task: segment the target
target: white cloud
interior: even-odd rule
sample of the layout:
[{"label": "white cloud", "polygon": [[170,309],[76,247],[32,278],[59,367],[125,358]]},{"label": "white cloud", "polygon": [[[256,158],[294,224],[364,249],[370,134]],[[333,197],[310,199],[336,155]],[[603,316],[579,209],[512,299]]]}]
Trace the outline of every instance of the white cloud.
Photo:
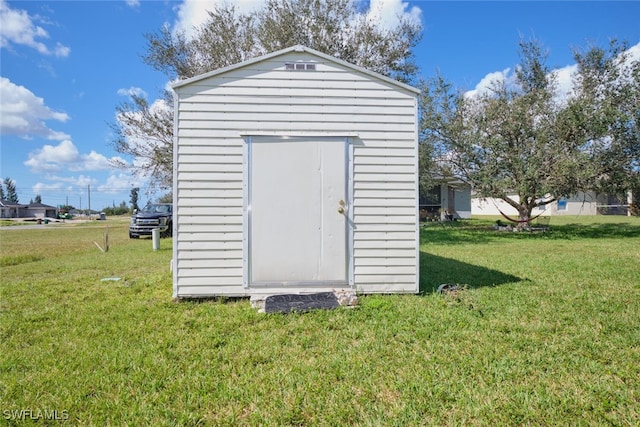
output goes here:
[{"label": "white cloud", "polygon": [[405,19],[414,24],[421,24],[422,14],[420,7],[414,6],[409,9],[409,3],[401,0],[371,0],[369,10],[367,14],[367,18],[375,22],[379,22],[381,26],[388,29],[397,27],[401,19],[401,18]]},{"label": "white cloud", "polygon": [[81,154],[73,143],[69,140],[65,140],[56,146],[50,145],[45,145],[40,149],[34,150],[28,154],[28,160],[23,163],[30,168],[33,173],[53,173],[66,170],[74,172],[81,171],[95,171],[112,169],[111,161],[126,161],[118,157],[113,157],[109,160],[103,155],[92,150],[89,154]]},{"label": "white cloud", "polygon": [[[71,184],[66,187],[66,190],[71,191],[74,187],[78,187],[85,188],[89,185],[94,185],[97,181],[93,178],[83,175],[82,174],[76,177],[74,176],[62,177],[62,176],[47,174],[46,179],[50,181],[54,181],[62,183]],[[51,185],[57,185],[56,183]]]},{"label": "white cloud", "polygon": [[146,186],[146,181],[138,177],[133,177],[129,174],[125,173],[121,173],[117,174],[113,174],[109,176],[104,184],[97,187],[97,191],[98,191],[110,194],[115,194],[125,192],[129,192],[132,188],[137,187],[141,188]]},{"label": "white cloud", "polygon": [[142,89],[141,88],[132,86],[133,87],[118,89],[117,94],[121,96],[134,96],[134,95],[139,97],[146,98],[147,97],[147,93]]},{"label": "white cloud", "polygon": [[554,71],[556,76],[557,86],[558,84],[556,96],[559,99],[567,99],[573,91],[575,73],[579,70],[576,64],[572,64],[558,69]]},{"label": "white cloud", "polygon": [[[422,16],[421,10],[418,6],[409,7],[408,2],[400,0],[370,0],[366,18],[380,23],[384,28],[392,28],[396,27],[401,17],[408,19],[414,23],[420,24]],[[174,30],[184,30],[189,38],[193,35],[193,29],[203,24],[207,20],[208,15],[207,11],[212,9],[217,5],[224,5],[228,0],[184,0],[180,5],[176,7],[176,14],[178,17],[174,25]],[[235,0],[230,4],[233,4],[239,13],[249,13],[261,9],[265,4],[265,0]]]},{"label": "white cloud", "polygon": [[125,0],[125,3],[130,7],[135,8],[140,6],[140,0]]},{"label": "white cloud", "polygon": [[42,137],[51,140],[62,140],[70,138],[67,134],[50,129],[44,122],[48,120],[55,120],[61,122],[65,122],[70,118],[66,113],[55,111],[45,105],[43,98],[39,97],[23,86],[16,85],[4,77],[0,77],[0,134],[16,135],[27,139],[33,137]]},{"label": "white cloud", "polygon": [[52,55],[60,57],[67,57],[70,53],[70,48],[59,43],[56,43],[55,47],[51,48],[41,41],[50,37],[47,31],[35,23],[38,21],[46,23],[43,19],[30,16],[26,10],[12,9],[4,0],[0,0],[0,48],[8,48],[12,45],[22,45],[30,47],[45,55]]},{"label": "white cloud", "polygon": [[510,75],[511,69],[507,67],[506,69],[490,73],[483,77],[473,90],[468,91],[465,93],[465,97],[470,98],[489,92],[494,85],[507,81],[511,79]]},{"label": "white cloud", "polygon": [[60,182],[56,183],[45,183],[37,182],[32,188],[33,194],[37,195],[40,194],[40,195],[50,193],[54,193],[58,192],[63,191],[63,183]]},{"label": "white cloud", "polygon": [[[174,30],[184,30],[188,38],[192,37],[194,27],[200,26],[207,20],[208,16],[207,11],[211,10],[217,5],[222,5],[226,3],[226,0],[184,0],[180,5],[176,7],[176,14],[178,17],[174,25]],[[232,3],[236,8],[239,13],[248,13],[259,9],[265,4],[264,0],[234,0]]]},{"label": "white cloud", "polygon": [[[481,79],[474,89],[466,92],[465,97],[471,98],[487,92],[491,88],[492,84],[499,83],[506,80],[507,84],[515,84],[515,76],[509,67],[503,70],[489,73]],[[556,96],[560,100],[565,100],[572,95],[574,87],[574,79],[578,69],[576,64],[571,64],[564,67],[556,69],[552,71],[555,75],[558,86]],[[640,43],[629,48],[626,52],[627,56],[625,65],[628,66],[635,61],[640,61]]]}]

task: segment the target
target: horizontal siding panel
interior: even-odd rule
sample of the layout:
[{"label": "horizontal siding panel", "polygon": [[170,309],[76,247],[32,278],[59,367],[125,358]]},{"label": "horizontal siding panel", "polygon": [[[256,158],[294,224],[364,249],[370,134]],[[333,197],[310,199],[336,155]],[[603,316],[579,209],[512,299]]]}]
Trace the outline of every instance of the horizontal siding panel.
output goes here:
[{"label": "horizontal siding panel", "polygon": [[222,189],[214,188],[193,189],[181,189],[178,193],[178,199],[180,204],[187,203],[192,203],[191,199],[212,198],[243,198],[243,192],[241,188]]},{"label": "horizontal siding panel", "polygon": [[[400,134],[397,138],[393,138],[394,143],[389,145],[388,141],[384,140],[387,142],[387,146],[378,147],[354,145],[354,160],[364,163],[372,161],[364,158],[366,157],[372,157],[377,158],[381,161],[394,157],[400,157],[411,158],[415,157],[415,140],[413,140],[413,133],[409,139],[406,134]],[[404,135],[405,139],[399,138]],[[402,140],[403,144],[398,143]]]},{"label": "horizontal siding panel", "polygon": [[[293,71],[285,69],[285,62],[281,61],[274,62],[270,61],[266,61],[263,63],[255,64],[235,70],[226,76],[213,77],[217,80],[225,81],[229,80],[246,79],[263,80],[273,78],[280,80],[308,80],[317,77],[318,75],[322,76],[322,80],[348,80],[354,82],[371,80],[371,78],[362,74],[354,73],[336,69],[323,63],[313,60],[311,61],[303,61],[317,63],[315,71]],[[208,83],[207,79],[194,84],[199,84]],[[263,65],[256,67],[253,65]]]},{"label": "horizontal siding panel", "polygon": [[415,240],[411,241],[403,240],[387,240],[383,241],[379,240],[355,240],[353,244],[354,249],[410,249],[408,250],[415,249]]},{"label": "horizontal siding panel", "polygon": [[216,260],[226,261],[227,260],[242,260],[243,256],[243,252],[241,249],[231,250],[184,250],[179,253],[179,258],[178,263],[182,260],[212,260],[212,262],[216,262]]},{"label": "horizontal siding panel", "polygon": [[[408,114],[415,115],[413,107],[413,101],[402,97],[390,99],[370,98],[348,98],[334,97],[322,99],[322,104],[317,98],[286,96],[272,96],[264,98],[264,102],[259,105],[267,104],[277,106],[314,106],[322,108],[326,107],[331,108],[367,108],[371,107],[378,110],[382,107],[385,108],[412,108]],[[256,105],[254,97],[245,96],[241,97],[227,96],[217,97],[214,95],[210,96],[202,97],[195,96],[186,101],[182,101],[180,105],[180,111],[208,111],[207,106],[214,104],[221,106],[246,105]]]},{"label": "horizontal siding panel", "polygon": [[354,265],[356,268],[360,266],[377,266],[381,267],[392,266],[401,266],[412,267],[415,269],[416,265],[416,261],[415,257],[411,258],[406,257],[392,258],[369,258],[359,257],[354,260]]},{"label": "horizontal siding panel", "polygon": [[[209,269],[217,268],[224,269],[240,269],[240,275],[242,275],[242,257],[237,259],[180,259],[177,264],[178,268]],[[225,276],[227,274],[221,274],[221,276]]]},{"label": "horizontal siding panel", "polygon": [[[216,172],[214,173],[227,172],[232,173],[237,172],[242,173],[242,163],[224,163],[220,162],[212,163],[205,163],[201,162],[195,163],[190,163],[185,161],[181,161],[181,172],[185,173],[194,172],[200,172],[207,173]],[[218,160],[223,160],[219,158]]]},{"label": "horizontal siding panel", "polygon": [[188,102],[214,102],[216,98],[236,99],[245,98],[249,100],[259,98],[264,99],[266,103],[270,97],[294,97],[298,99],[310,98],[318,100],[318,104],[325,104],[327,99],[335,98],[345,100],[349,98],[358,99],[377,99],[382,106],[386,100],[404,100],[409,103],[414,101],[409,95],[395,91],[380,85],[373,87],[361,88],[360,85],[341,88],[333,87],[321,81],[316,81],[315,87],[305,87],[291,88],[286,86],[285,82],[277,81],[272,86],[263,88],[242,86],[233,87],[229,86],[219,86],[213,87],[205,85],[201,86],[194,85],[180,88],[180,96],[189,96]]},{"label": "horizontal siding panel", "polygon": [[243,184],[241,180],[230,181],[222,180],[215,181],[199,180],[182,180],[173,185],[177,186],[176,187],[178,192],[178,197],[180,197],[181,191],[188,190],[205,190],[212,191],[234,189],[242,189]]},{"label": "horizontal siding panel", "polygon": [[183,127],[182,123],[178,122],[179,127],[178,132],[178,136],[180,140],[180,145],[182,145],[182,140],[186,138],[185,144],[193,146],[194,145],[213,146],[218,145],[231,147],[236,145],[240,146],[242,139],[238,131],[234,129],[216,129],[215,135],[208,129],[195,129]]},{"label": "horizontal siding panel", "polygon": [[411,217],[416,215],[415,205],[408,207],[389,206],[381,207],[368,207],[370,206],[360,207],[358,206],[354,207],[354,215],[372,215],[376,216],[381,215],[381,216],[398,215],[407,216]]},{"label": "horizontal siding panel", "polygon": [[396,198],[390,199],[382,198],[364,197],[362,195],[358,196],[354,196],[354,200],[353,202],[355,207],[385,207],[389,206],[402,207],[407,207],[416,208],[417,202],[415,195],[413,198]]},{"label": "horizontal siding panel", "polygon": [[379,283],[363,283],[357,282],[356,287],[357,292],[361,292],[369,294],[378,293],[384,294],[399,293],[418,293],[418,288],[415,280],[405,283],[392,283],[394,284],[386,283],[381,284]]},{"label": "horizontal siding panel", "polygon": [[219,295],[236,296],[240,297],[249,295],[248,291],[242,287],[242,284],[237,285],[219,286],[221,285],[216,286],[198,285],[194,286],[186,283],[185,284],[185,279],[178,281],[178,297],[186,298],[205,297],[210,297],[214,295]]},{"label": "horizontal siding panel", "polygon": [[354,257],[357,258],[411,258],[415,259],[416,255],[416,251],[415,248],[410,249],[394,248],[356,248],[354,251]]},{"label": "horizontal siding panel", "polygon": [[231,141],[225,141],[225,144],[221,146],[206,144],[206,141],[210,141],[211,137],[206,137],[205,142],[201,139],[195,139],[189,142],[198,143],[195,145],[189,145],[181,143],[177,149],[179,161],[184,155],[209,156],[207,155],[222,156],[238,156],[242,160],[243,150],[243,143],[241,139],[236,138],[235,145],[231,145]]},{"label": "horizontal siding panel", "polygon": [[360,177],[354,177],[354,191],[356,192],[359,190],[380,190],[387,191],[405,190],[416,191],[416,184],[415,180],[411,181],[373,181],[359,180]]},{"label": "horizontal siding panel", "polygon": [[399,275],[408,276],[415,275],[416,269],[415,265],[413,266],[374,266],[367,265],[363,266],[356,266],[354,270],[355,275],[360,277],[365,276],[379,275],[384,276],[395,276]]},{"label": "horizontal siding panel", "polygon": [[178,172],[178,181],[209,181],[207,182],[216,181],[233,181],[242,182],[242,172],[227,172],[229,173],[222,172],[218,173],[210,172],[206,173],[196,172]]},{"label": "horizontal siding panel", "polygon": [[397,173],[361,173],[357,174],[354,174],[354,181],[369,182],[378,182],[382,183],[395,182],[406,182],[411,184],[415,184],[415,175],[407,173],[403,174]]},{"label": "horizontal siding panel", "polygon": [[384,232],[378,231],[370,231],[368,232],[359,232],[356,234],[354,234],[354,240],[359,241],[363,240],[372,241],[383,241],[391,240],[408,241],[415,246],[416,232],[414,231],[388,231]]},{"label": "horizontal siding panel", "polygon": [[362,156],[358,155],[354,157],[354,163],[356,167],[363,165],[382,165],[386,166],[391,165],[411,165],[414,169],[417,161],[416,156],[399,156],[395,157],[375,156]]},{"label": "horizontal siding panel", "polygon": [[198,215],[202,216],[206,215],[217,216],[242,216],[243,212],[241,206],[228,207],[200,207],[182,206],[178,205],[177,211],[179,215]]},{"label": "horizontal siding panel", "polygon": [[200,224],[212,224],[216,225],[221,224],[242,224],[243,220],[242,216],[237,215],[229,216],[200,215],[196,216],[188,216],[180,215],[177,219],[178,226],[189,224],[193,225]]},{"label": "horizontal siding panel", "polygon": [[[188,112],[180,111],[178,118],[183,124],[192,123],[190,124],[203,122],[208,123],[219,121],[230,122],[235,121],[242,122],[249,114],[249,117],[256,117],[263,122],[278,122],[284,120],[294,122],[322,121],[338,123],[347,123],[352,124],[355,120],[359,123],[376,123],[382,114],[360,114],[327,110],[327,112],[319,111],[320,109],[316,107],[316,111],[310,112],[299,111],[295,108],[274,110],[272,107],[268,112],[263,111],[231,112],[210,113],[208,112]],[[413,126],[414,121],[413,117],[405,114],[392,114],[384,110],[384,119],[387,124],[408,124]],[[260,107],[264,108],[264,104]]]},{"label": "horizontal siding panel", "polygon": [[354,217],[354,222],[360,226],[360,224],[410,224],[414,225],[416,221],[415,216],[398,215],[390,216],[368,215],[361,215],[355,218]]},{"label": "horizontal siding panel", "polygon": [[[378,103],[367,105],[357,105],[346,103],[342,100],[329,104],[318,105],[313,99],[293,100],[274,98],[269,100],[272,109],[283,113],[306,114],[336,114],[352,116],[364,115],[369,116],[381,114],[381,107],[383,107],[385,116],[405,116],[413,117],[413,106],[405,102],[394,105],[382,105]],[[221,99],[217,102],[185,104],[181,105],[179,118],[191,118],[195,114],[203,114],[207,118],[213,115],[228,114],[264,114],[264,105],[244,99],[240,102],[230,102],[226,99]]]},{"label": "horizontal siding panel", "polygon": [[178,274],[178,278],[195,278],[199,277],[208,278],[226,278],[224,277],[242,278],[242,267],[238,268],[183,268],[179,269]]},{"label": "horizontal siding panel", "polygon": [[[351,74],[343,73],[344,78],[327,80],[325,78],[326,73],[310,72],[291,72],[282,79],[279,79],[277,73],[269,73],[268,78],[250,78],[236,79],[238,78],[217,79],[217,89],[231,89],[232,94],[237,90],[248,89],[254,89],[254,93],[261,94],[266,90],[284,88],[298,92],[306,93],[311,90],[323,89],[324,90],[352,90],[355,86],[358,90],[375,92],[382,91],[389,91],[388,87],[382,85],[377,81],[362,79],[357,80],[345,78]],[[208,86],[199,86],[204,90],[200,93],[207,93]]]},{"label": "horizontal siding panel", "polygon": [[179,277],[178,282],[184,286],[238,286],[242,288],[242,277],[224,276],[226,277]]},{"label": "horizontal siding panel", "polygon": [[369,275],[361,274],[363,275],[355,275],[355,281],[358,283],[367,283],[378,284],[382,283],[386,284],[401,283],[416,283],[416,274],[391,274]]},{"label": "horizontal siding panel", "polygon": [[414,200],[414,204],[417,197],[416,193],[414,189],[408,190],[389,190],[367,189],[359,189],[354,191],[354,202],[358,202],[362,205],[366,205],[366,200],[373,200],[376,198],[380,198],[390,205],[394,205],[396,200],[399,199]]},{"label": "horizontal siding panel", "polygon": [[205,153],[179,154],[177,159],[179,163],[190,164],[204,164],[219,165],[223,164],[242,165],[243,160],[242,151],[233,154],[211,153]]},{"label": "horizontal siding panel", "polygon": [[181,233],[243,233],[243,227],[241,223],[233,224],[184,224],[180,223],[178,226],[178,231]]},{"label": "horizontal siding panel", "polygon": [[[200,241],[196,242],[190,241],[178,241],[173,243],[177,245],[178,251],[183,250],[241,250],[243,246],[242,241]],[[180,255],[178,258],[181,259]]]},{"label": "horizontal siding panel", "polygon": [[[224,207],[237,206],[242,207],[243,203],[242,194],[238,197],[225,197],[214,190],[212,190],[209,197],[187,198],[183,197],[179,198],[179,206],[200,207]],[[224,193],[222,190],[220,193]]]},{"label": "horizontal siding panel", "polygon": [[[214,130],[219,128],[223,128],[237,131],[238,133],[249,132],[252,130],[267,131],[300,131],[304,131],[308,132],[313,131],[321,132],[329,129],[333,132],[342,132],[349,134],[359,130],[354,126],[352,121],[343,121],[337,117],[333,117],[333,121],[331,117],[318,117],[307,116],[306,121],[290,121],[286,115],[278,115],[272,120],[263,120],[262,115],[255,115],[253,119],[245,115],[234,120],[226,120],[223,117],[218,120],[186,121],[180,125],[186,128],[197,129],[205,129]],[[412,131],[412,125],[404,123],[387,123],[378,118],[372,117],[370,121],[366,121],[359,120],[362,126],[366,126],[366,131],[383,132],[393,132]],[[371,145],[373,141],[369,143]]]},{"label": "horizontal siding panel", "polygon": [[181,230],[180,234],[178,236],[174,237],[174,241],[183,242],[195,242],[220,241],[225,242],[238,241],[242,241],[243,236],[242,232],[230,233],[218,233],[196,232],[191,233],[187,232]]},{"label": "horizontal siding panel", "polygon": [[378,164],[374,165],[364,164],[356,164],[354,167],[354,173],[356,174],[363,173],[361,174],[374,173],[388,173],[409,174],[413,177],[415,173],[415,165],[411,164],[395,165],[386,165]]},{"label": "horizontal siding panel", "polygon": [[384,224],[376,223],[358,224],[357,228],[354,232],[354,239],[359,233],[372,232],[391,232],[395,231],[410,232],[415,232],[416,227],[415,222],[408,224]]}]

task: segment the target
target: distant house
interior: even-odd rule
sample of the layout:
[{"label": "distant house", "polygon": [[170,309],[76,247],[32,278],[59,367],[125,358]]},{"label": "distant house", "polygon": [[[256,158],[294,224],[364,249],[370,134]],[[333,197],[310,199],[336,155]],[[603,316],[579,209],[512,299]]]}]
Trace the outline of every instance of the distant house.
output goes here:
[{"label": "distant house", "polygon": [[420,216],[421,220],[434,219],[443,219],[444,215],[449,215],[453,218],[458,219],[470,219],[472,214],[471,205],[471,189],[470,185],[460,180],[455,179],[435,186],[427,190],[421,190],[419,203],[420,207]]},{"label": "distant house", "polygon": [[27,207],[26,205],[9,201],[4,199],[0,199],[0,218],[17,218],[21,216],[21,210]]},{"label": "distant house", "polygon": [[[533,209],[532,213],[533,217],[539,215],[546,216],[573,215],[627,215],[628,209],[628,204],[613,196],[605,195],[597,195],[591,192],[585,192],[569,197],[559,199],[541,207]],[[501,199],[472,197],[471,202],[472,215],[490,215],[492,216],[501,215],[500,211],[509,216],[518,217],[518,211]],[[513,195],[512,200],[519,201],[518,196]]]},{"label": "distant house", "polygon": [[3,198],[0,202],[0,218],[55,218],[57,215],[57,208],[55,207],[40,203],[21,204],[8,201]]},{"label": "distant house", "polygon": [[24,213],[20,216],[27,218],[55,218],[57,215],[57,208],[55,207],[40,203],[31,203],[25,207],[20,211]]}]

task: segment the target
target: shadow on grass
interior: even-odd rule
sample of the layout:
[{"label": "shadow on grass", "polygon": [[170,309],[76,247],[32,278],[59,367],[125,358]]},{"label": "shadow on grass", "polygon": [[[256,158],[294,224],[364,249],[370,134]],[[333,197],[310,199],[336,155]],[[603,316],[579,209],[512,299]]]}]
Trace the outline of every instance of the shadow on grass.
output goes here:
[{"label": "shadow on grass", "polygon": [[562,225],[553,228],[555,234],[557,229],[557,237],[572,238],[570,237],[589,238],[610,238],[633,237],[640,237],[640,226],[625,222],[612,224],[608,223],[604,224],[580,224],[574,223]]},{"label": "shadow on grass", "polygon": [[549,231],[543,232],[521,232],[497,231],[493,229],[494,222],[486,220],[467,220],[455,222],[451,226],[443,227],[437,224],[423,226],[421,232],[421,244],[437,244],[441,245],[464,244],[480,244],[492,242],[519,240],[531,240],[544,239],[553,240],[579,238],[611,238],[640,237],[640,226],[631,222],[607,223],[575,223],[554,225],[553,220]]},{"label": "shadow on grass", "polygon": [[420,293],[423,294],[435,292],[441,284],[463,284],[474,288],[488,286],[493,286],[522,281],[519,277],[503,273],[499,271],[458,261],[453,259],[438,256],[421,251],[420,254]]}]

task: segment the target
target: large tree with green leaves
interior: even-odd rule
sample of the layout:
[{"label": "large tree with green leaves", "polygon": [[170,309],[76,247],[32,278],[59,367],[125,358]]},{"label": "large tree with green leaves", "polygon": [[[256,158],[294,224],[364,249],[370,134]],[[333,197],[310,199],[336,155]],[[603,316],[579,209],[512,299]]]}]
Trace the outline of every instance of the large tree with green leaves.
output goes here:
[{"label": "large tree with green leaves", "polygon": [[456,90],[441,77],[424,84],[421,118],[422,150],[435,153],[435,167],[442,177],[456,176],[470,183],[479,197],[502,199],[519,212],[519,224],[526,224],[531,218],[532,210],[581,191],[628,188],[638,175],[638,97],[640,86],[637,61],[630,61],[620,44],[613,43],[609,50],[593,48],[583,54],[575,53],[578,65],[574,78],[573,90],[569,93],[560,93],[556,74],[546,65],[546,54],[537,42],[521,41],[520,46],[520,63],[512,79],[496,80],[487,91],[471,94]]},{"label": "large tree with green leaves", "polygon": [[14,203],[19,203],[19,199],[17,193],[17,189],[15,183],[10,177],[6,177],[3,182],[6,189],[6,194],[5,196],[7,201]]},{"label": "large tree with green leaves", "polygon": [[[176,32],[165,26],[156,33],[147,34],[148,48],[143,57],[147,64],[163,73],[171,80],[188,78],[291,46],[300,44],[404,82],[410,82],[416,78],[418,70],[414,60],[413,49],[421,37],[421,24],[416,19],[400,18],[394,26],[385,25],[381,18],[362,9],[362,3],[356,0],[267,0],[262,8],[250,13],[242,13],[230,3],[213,7],[206,22],[195,29],[191,38],[184,32]],[[173,153],[173,106],[171,93],[164,93],[162,99],[150,104],[142,96],[133,96],[132,101],[117,107],[117,120],[112,126],[116,136],[114,143],[116,151],[135,158],[133,169],[151,177],[163,188],[171,187]]]}]

